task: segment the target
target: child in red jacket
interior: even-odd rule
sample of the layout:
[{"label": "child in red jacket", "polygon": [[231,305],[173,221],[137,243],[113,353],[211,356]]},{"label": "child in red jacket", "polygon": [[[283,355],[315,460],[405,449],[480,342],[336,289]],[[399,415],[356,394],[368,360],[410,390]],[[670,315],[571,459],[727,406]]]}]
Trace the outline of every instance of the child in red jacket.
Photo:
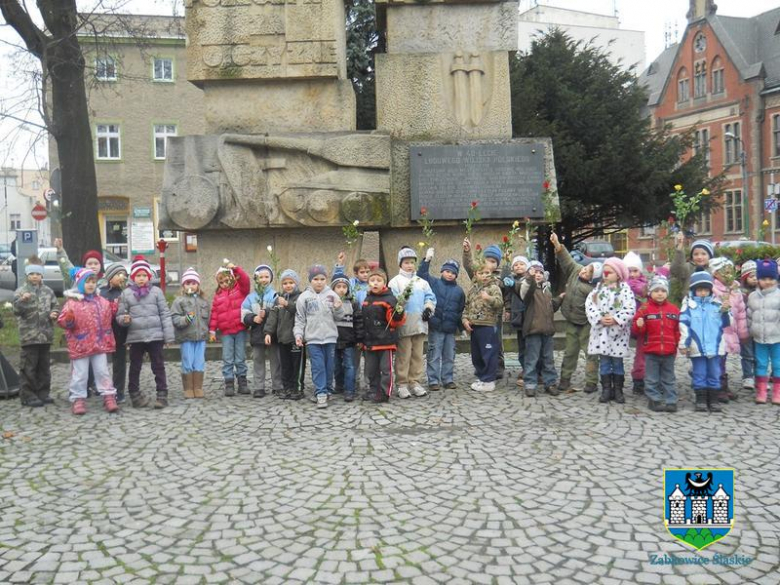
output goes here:
[{"label": "child in red jacket", "polygon": [[650,410],[657,412],[677,412],[677,399],[675,369],[675,358],[680,337],[679,320],[679,309],[667,300],[669,289],[668,281],[662,277],[654,277],[648,286],[649,298],[639,309],[634,317],[632,331],[635,336],[643,341],[646,362],[645,367],[645,392]]},{"label": "child in red jacket", "polygon": [[240,385],[246,386],[247,367],[246,363],[246,338],[247,332],[241,317],[241,306],[250,291],[250,279],[246,272],[240,267],[226,260],[224,265],[217,270],[216,277],[218,288],[212,303],[211,317],[209,324],[209,342],[215,342],[217,329],[221,333],[223,368],[223,376],[225,383],[224,396],[235,396],[235,378],[238,377]]}]

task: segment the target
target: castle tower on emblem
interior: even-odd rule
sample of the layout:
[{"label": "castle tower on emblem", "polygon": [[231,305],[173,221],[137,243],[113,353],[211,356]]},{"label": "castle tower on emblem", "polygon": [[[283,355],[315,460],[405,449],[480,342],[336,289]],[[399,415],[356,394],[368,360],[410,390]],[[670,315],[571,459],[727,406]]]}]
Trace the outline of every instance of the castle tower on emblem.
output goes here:
[{"label": "castle tower on emblem", "polygon": [[[731,497],[720,483],[716,492],[712,495],[712,473],[705,479],[701,477],[702,473],[694,473],[695,477],[686,476],[688,494],[684,494],[679,484],[675,484],[675,489],[667,496],[669,513],[667,519],[667,526],[707,527],[724,526],[731,526],[729,512],[729,501]],[[686,501],[690,501],[689,509],[686,509]]]},{"label": "castle tower on emblem", "polygon": [[712,497],[713,507],[713,519],[715,524],[728,524],[728,501],[730,500],[730,496],[724,491],[722,484],[719,484],[719,488]]},{"label": "castle tower on emblem", "polygon": [[679,484],[676,484],[675,490],[669,495],[670,524],[685,524],[685,503],[687,498],[681,490]]}]

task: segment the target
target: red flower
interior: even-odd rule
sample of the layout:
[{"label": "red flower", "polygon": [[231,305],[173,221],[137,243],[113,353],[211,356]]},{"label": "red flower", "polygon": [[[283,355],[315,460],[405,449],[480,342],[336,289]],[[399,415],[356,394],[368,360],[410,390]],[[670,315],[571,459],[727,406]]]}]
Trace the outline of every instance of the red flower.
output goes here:
[{"label": "red flower", "polygon": [[740,256],[742,253],[742,251],[739,247],[736,251],[737,256]]},{"label": "red flower", "polygon": [[504,243],[509,243],[509,239],[508,236],[504,235],[503,238],[502,237]]},{"label": "red flower", "polygon": [[423,215],[427,215],[428,212],[427,207],[424,206],[420,208],[420,214]]},{"label": "red flower", "polygon": [[545,191],[549,190],[550,186],[550,185],[549,181],[544,181],[543,184],[543,188]]},{"label": "red flower", "polygon": [[477,200],[473,200],[471,203],[471,207],[474,208],[476,208],[478,206],[478,202]]},{"label": "red flower", "polygon": [[480,244],[476,244],[476,250],[481,252],[482,248]]}]

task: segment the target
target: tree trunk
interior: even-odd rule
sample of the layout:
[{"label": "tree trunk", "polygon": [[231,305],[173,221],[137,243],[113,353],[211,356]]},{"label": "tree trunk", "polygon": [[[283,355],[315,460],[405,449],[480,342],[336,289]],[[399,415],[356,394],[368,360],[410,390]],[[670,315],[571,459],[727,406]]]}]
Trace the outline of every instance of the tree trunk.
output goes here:
[{"label": "tree trunk", "polygon": [[52,103],[52,132],[56,140],[61,176],[61,185],[62,232],[64,244],[74,264],[78,264],[84,252],[91,249],[102,250],[98,223],[97,188],[92,137],[90,126],[84,75],[84,61],[75,33],[69,37],[60,39],[58,43],[50,43],[46,48],[46,64],[50,83]]}]

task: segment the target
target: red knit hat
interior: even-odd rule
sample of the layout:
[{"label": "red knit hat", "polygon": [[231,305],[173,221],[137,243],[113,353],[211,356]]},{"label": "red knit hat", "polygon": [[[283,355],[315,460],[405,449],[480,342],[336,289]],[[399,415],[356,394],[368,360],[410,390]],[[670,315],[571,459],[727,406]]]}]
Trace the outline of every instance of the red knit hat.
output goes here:
[{"label": "red knit hat", "polygon": [[131,279],[134,279],[135,275],[140,272],[146,272],[150,279],[154,276],[150,265],[144,257],[139,255],[139,256],[134,257],[131,267],[130,275]]},{"label": "red knit hat", "polygon": [[101,252],[97,250],[89,250],[83,254],[82,259],[82,265],[86,265],[87,260],[92,259],[92,258],[97,259],[100,264],[102,270],[104,265],[103,256]]}]

